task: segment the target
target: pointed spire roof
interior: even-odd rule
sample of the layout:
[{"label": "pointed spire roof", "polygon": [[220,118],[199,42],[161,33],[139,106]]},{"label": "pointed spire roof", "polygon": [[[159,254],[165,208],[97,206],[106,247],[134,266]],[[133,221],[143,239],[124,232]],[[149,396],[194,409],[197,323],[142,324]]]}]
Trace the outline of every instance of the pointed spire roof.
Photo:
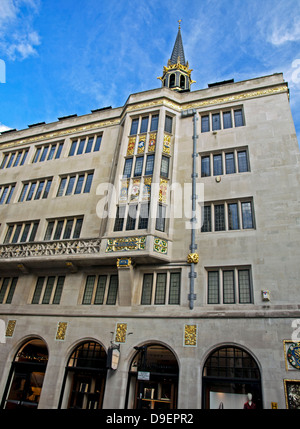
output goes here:
[{"label": "pointed spire roof", "polygon": [[[177,36],[175,42],[170,60],[170,64],[177,64],[178,62],[183,65],[186,66],[184,51],[183,46],[182,38],[181,33],[181,29],[180,24],[181,20],[179,20],[179,26]],[[179,58],[179,62],[178,60]]]}]

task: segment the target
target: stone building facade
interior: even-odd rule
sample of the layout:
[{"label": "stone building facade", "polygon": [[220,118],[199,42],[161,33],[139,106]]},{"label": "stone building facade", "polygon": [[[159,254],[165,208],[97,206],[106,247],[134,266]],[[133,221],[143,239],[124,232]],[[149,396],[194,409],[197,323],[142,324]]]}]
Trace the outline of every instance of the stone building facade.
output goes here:
[{"label": "stone building facade", "polygon": [[29,407],[42,409],[73,408],[135,409],[139,408],[166,409],[243,408],[250,392],[256,408],[300,408],[300,344],[299,287],[300,197],[299,149],[289,103],[288,86],[281,73],[240,82],[229,81],[210,85],[206,89],[191,91],[191,72],[185,58],[179,29],[172,56],[163,72],[161,88],[130,95],[123,107],[103,108],[86,115],[60,118],[54,123],[31,124],[26,130],[4,132],[0,137],[0,244],[0,319],[1,324],[0,363],[1,408]]}]

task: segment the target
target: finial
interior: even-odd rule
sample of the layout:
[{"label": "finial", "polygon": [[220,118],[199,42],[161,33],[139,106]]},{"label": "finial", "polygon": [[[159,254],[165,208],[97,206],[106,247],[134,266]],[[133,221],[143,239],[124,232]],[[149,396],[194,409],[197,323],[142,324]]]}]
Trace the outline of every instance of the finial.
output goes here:
[{"label": "finial", "polygon": [[179,26],[179,30],[181,27],[181,21],[183,20],[179,19],[181,20],[178,20]]}]

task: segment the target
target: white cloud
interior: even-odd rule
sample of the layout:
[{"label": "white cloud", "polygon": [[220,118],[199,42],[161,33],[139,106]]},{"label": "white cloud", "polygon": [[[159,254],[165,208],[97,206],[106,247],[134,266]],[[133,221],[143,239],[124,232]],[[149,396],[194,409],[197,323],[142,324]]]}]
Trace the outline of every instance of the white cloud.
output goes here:
[{"label": "white cloud", "polygon": [[[2,59],[3,58],[11,60],[24,59],[37,53],[36,47],[40,44],[40,38],[38,34],[34,29],[32,23],[32,18],[38,11],[40,0],[1,0],[0,5],[0,47]],[[26,8],[26,20],[22,8]],[[29,9],[30,14],[27,13]]]},{"label": "white cloud", "polygon": [[299,19],[295,20],[291,27],[287,27],[285,24],[279,25],[281,26],[276,25],[276,27],[273,31],[270,38],[270,42],[275,45],[281,45],[287,42],[292,42],[300,40],[300,24]]}]

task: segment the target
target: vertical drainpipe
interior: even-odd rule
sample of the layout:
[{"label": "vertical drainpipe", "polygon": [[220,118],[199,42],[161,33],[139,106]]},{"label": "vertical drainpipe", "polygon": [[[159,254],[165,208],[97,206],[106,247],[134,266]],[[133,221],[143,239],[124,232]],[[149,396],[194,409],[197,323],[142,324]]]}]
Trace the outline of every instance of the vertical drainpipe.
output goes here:
[{"label": "vertical drainpipe", "polygon": [[198,263],[199,257],[197,253],[196,254],[197,246],[195,239],[195,235],[197,223],[196,212],[196,204],[198,198],[196,194],[196,180],[198,176],[197,171],[197,162],[196,158],[198,157],[197,148],[197,124],[198,118],[197,113],[195,109],[189,109],[182,112],[182,117],[189,117],[193,116],[193,150],[192,157],[193,161],[192,166],[192,207],[191,230],[191,239],[190,252],[191,252],[188,256],[187,262],[191,264],[189,276],[190,280],[190,292],[188,296],[189,302],[189,306],[191,310],[194,308],[194,302],[196,299],[196,294],[194,293],[195,287],[195,278],[197,277],[197,273],[195,271],[195,264]]}]

